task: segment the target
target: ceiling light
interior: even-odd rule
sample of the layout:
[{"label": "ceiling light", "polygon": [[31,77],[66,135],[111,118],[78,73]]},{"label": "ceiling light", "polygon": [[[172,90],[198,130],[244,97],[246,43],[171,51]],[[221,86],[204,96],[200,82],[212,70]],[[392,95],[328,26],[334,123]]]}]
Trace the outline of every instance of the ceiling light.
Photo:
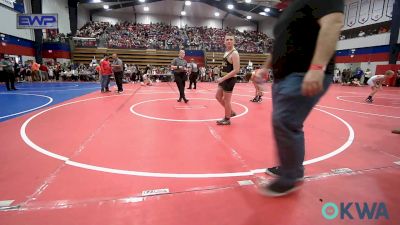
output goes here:
[{"label": "ceiling light", "polygon": [[184,16],[186,15],[186,12],[185,11],[181,11],[181,15]]},{"label": "ceiling light", "polygon": [[229,9],[233,9],[235,7],[231,4],[228,4],[227,8]]},{"label": "ceiling light", "polygon": [[103,1],[100,0],[93,0],[92,3],[99,3]]},{"label": "ceiling light", "polygon": [[270,12],[270,8],[265,8],[264,11],[266,12]]},{"label": "ceiling light", "polygon": [[252,17],[250,15],[246,17],[249,21]]},{"label": "ceiling light", "polygon": [[218,16],[219,18],[220,14],[219,12],[215,12],[214,14],[217,18]]},{"label": "ceiling light", "polygon": [[139,0],[139,2],[144,3],[146,1],[144,0]]},{"label": "ceiling light", "polygon": [[144,11],[149,11],[149,7],[146,6],[142,9],[144,9]]},{"label": "ceiling light", "polygon": [[109,9],[109,5],[103,5],[104,10],[105,9]]},{"label": "ceiling light", "polygon": [[268,15],[264,12],[259,12],[260,15],[266,16]]},{"label": "ceiling light", "polygon": [[185,1],[185,5],[188,6],[192,5],[191,4],[191,1]]},{"label": "ceiling light", "polygon": [[250,0],[245,0],[246,3],[250,3],[252,1]]}]

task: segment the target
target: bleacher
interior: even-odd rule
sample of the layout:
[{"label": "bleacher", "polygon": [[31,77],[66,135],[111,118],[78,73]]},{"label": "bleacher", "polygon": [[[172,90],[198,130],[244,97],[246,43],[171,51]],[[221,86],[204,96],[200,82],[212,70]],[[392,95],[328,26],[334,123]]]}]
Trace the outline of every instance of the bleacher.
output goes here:
[{"label": "bleacher", "polygon": [[[239,53],[240,57],[240,61],[241,67],[248,65],[250,60],[254,65],[263,65],[265,61],[269,54],[263,54],[245,53]],[[206,55],[206,61],[207,65],[211,66],[215,66],[220,65],[222,64],[224,52],[207,52]]]},{"label": "bleacher", "polygon": [[[94,56],[98,61],[102,59],[104,54],[108,54],[117,53],[119,57],[124,63],[131,64],[135,64],[140,67],[144,67],[148,64],[154,66],[165,66],[170,64],[173,58],[178,57],[178,51],[160,50],[146,49],[141,50],[135,49],[118,49],[96,48],[75,48],[72,53],[72,58],[74,62],[78,63],[89,64]],[[255,65],[263,64],[268,54],[256,54],[240,53],[241,67],[248,66],[249,60]],[[205,60],[207,66],[212,66],[221,65],[223,57],[224,52],[207,52]]]}]

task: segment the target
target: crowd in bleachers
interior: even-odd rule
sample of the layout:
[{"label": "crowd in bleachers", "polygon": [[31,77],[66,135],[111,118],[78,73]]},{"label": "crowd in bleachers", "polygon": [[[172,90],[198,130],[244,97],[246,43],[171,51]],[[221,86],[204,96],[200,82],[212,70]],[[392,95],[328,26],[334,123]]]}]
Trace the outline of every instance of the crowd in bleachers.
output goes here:
[{"label": "crowd in bleachers", "polygon": [[75,36],[80,37],[86,37],[95,38],[99,38],[101,34],[103,34],[106,29],[110,27],[110,24],[107,22],[89,21],[89,22],[85,24],[82,28],[77,31]]},{"label": "crowd in bleachers", "polygon": [[[224,51],[224,37],[226,33],[234,33],[236,38],[236,47],[240,52],[255,53],[263,53],[271,51],[273,39],[263,33],[255,31],[246,31],[240,32],[239,30],[228,28],[223,29],[206,27],[190,27],[186,26],[182,28],[161,23],[141,24],[126,22],[113,25],[108,22],[90,21],[77,31],[75,37],[77,37],[75,44],[76,47],[102,47],[115,48],[152,49],[177,50],[183,48],[191,50],[197,50],[214,51],[219,52]],[[342,31],[340,36],[340,40],[364,37],[377,34],[386,33],[390,31],[391,21],[383,22]],[[65,42],[68,38],[65,34],[57,33],[48,33],[43,41],[52,42]]]},{"label": "crowd in bleachers", "polygon": [[45,42],[53,42],[62,43],[66,43],[68,39],[68,36],[62,33],[47,33],[43,40]]},{"label": "crowd in bleachers", "polygon": [[[113,25],[106,22],[97,22],[91,21],[79,30],[76,36],[79,37],[96,38],[97,41],[80,39],[75,42],[79,47],[105,47],[112,48],[159,49],[176,50],[182,48],[194,50],[219,51],[224,51],[224,37],[226,33],[234,33],[236,37],[236,46],[239,52],[256,53],[270,52],[273,40],[265,34],[254,31],[247,31],[241,32],[237,30],[228,28],[223,29],[204,27],[187,27],[181,28],[160,23],[144,24],[137,24],[126,22]],[[99,43],[102,43],[106,46],[98,46]]]}]

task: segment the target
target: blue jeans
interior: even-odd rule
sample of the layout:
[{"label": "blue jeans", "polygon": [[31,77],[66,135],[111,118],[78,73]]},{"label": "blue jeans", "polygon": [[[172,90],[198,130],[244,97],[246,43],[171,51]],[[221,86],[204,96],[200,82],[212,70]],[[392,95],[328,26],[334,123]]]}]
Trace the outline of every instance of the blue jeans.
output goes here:
[{"label": "blue jeans", "polygon": [[110,76],[111,75],[102,75],[101,78],[101,90],[104,91],[109,90]]},{"label": "blue jeans", "polygon": [[329,86],[332,81],[333,75],[325,75],[323,83],[324,87],[324,90],[316,96],[308,97],[301,95],[301,87],[305,73],[292,73],[285,78],[274,82],[272,86],[272,96],[273,110],[272,121],[275,141],[277,146],[281,169],[282,174],[280,179],[289,183],[294,183],[298,178],[302,178],[304,175],[304,170],[303,166],[305,151],[303,124],[312,109],[326,92]]}]

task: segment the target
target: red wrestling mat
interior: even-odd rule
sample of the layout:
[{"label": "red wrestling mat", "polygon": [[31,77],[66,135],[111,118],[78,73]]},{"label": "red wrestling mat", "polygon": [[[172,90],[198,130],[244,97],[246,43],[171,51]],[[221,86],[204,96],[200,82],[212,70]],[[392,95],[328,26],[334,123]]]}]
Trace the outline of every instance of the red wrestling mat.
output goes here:
[{"label": "red wrestling mat", "polygon": [[[198,90],[185,90],[189,104],[177,102],[177,89],[173,83],[157,83],[153,86],[145,87],[134,84],[125,85],[125,93],[120,95],[112,93],[104,94],[96,92],[4,122],[0,123],[2,162],[0,166],[0,201],[15,200],[0,212],[0,224],[214,224],[344,224],[356,221],[365,224],[393,224],[399,220],[399,180],[400,170],[396,162],[400,161],[399,135],[391,134],[390,130],[400,126],[400,90],[393,88],[386,88],[377,94],[373,104],[366,104],[364,100],[369,90],[366,86],[361,88],[333,86],[323,98],[305,123],[306,143],[306,182],[301,192],[278,199],[265,198],[257,193],[254,183],[261,179],[272,179],[262,173],[266,167],[277,165],[271,122],[270,84],[261,104],[248,101],[253,97],[254,90],[251,84],[237,84],[232,98],[233,108],[239,116],[232,119],[232,126],[217,126],[214,121],[223,117],[223,109],[214,98],[217,85],[212,83],[198,83]],[[332,202],[340,206],[340,202],[366,202],[372,206],[372,202],[384,202],[390,219],[381,217],[377,220],[359,219],[355,205],[351,210],[354,220],[336,218],[332,220],[326,220],[320,211],[326,202]]]}]

